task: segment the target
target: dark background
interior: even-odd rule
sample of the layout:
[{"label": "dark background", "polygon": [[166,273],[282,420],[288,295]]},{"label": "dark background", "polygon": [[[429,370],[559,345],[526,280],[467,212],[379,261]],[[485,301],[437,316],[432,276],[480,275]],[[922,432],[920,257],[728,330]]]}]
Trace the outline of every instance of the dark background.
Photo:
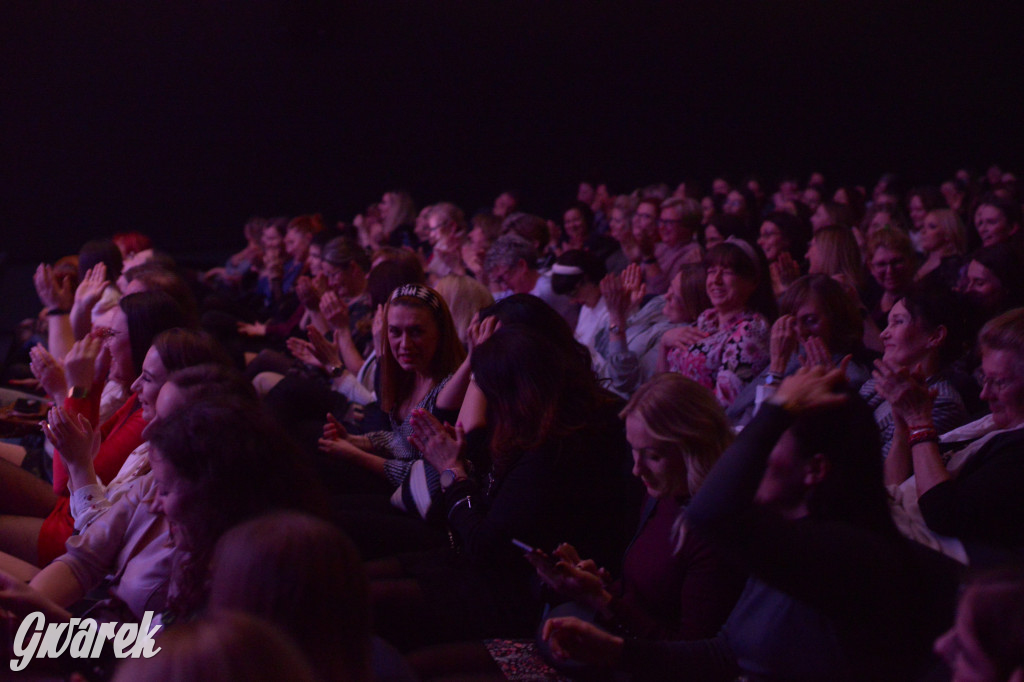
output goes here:
[{"label": "dark background", "polygon": [[883,170],[895,170],[914,182],[938,183],[963,165],[981,172],[990,162],[1021,170],[1022,50],[1020,13],[1013,4],[782,2],[730,3],[417,3],[225,2],[46,2],[4,3],[0,43],[0,233],[10,262],[28,262],[72,252],[88,237],[134,228],[152,234],[160,246],[178,254],[240,248],[242,223],[249,215],[321,212],[330,220],[349,219],[388,188],[407,188],[420,204],[450,198],[471,211],[488,204],[504,186],[522,190],[527,208],[548,213],[575,193],[575,183],[585,177],[605,181],[615,193],[660,180],[697,179],[705,188],[714,174],[725,172],[734,179],[753,171],[774,182],[780,174],[823,170],[830,183],[872,184]]}]

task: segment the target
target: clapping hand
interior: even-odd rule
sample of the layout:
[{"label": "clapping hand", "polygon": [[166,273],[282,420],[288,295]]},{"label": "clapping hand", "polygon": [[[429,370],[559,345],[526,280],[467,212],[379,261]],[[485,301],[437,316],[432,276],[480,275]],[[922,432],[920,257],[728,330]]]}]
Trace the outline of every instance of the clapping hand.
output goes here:
[{"label": "clapping hand", "polygon": [[331,327],[335,329],[349,329],[350,319],[348,306],[345,303],[334,291],[326,291],[320,299],[320,312]]},{"label": "clapping hand", "polygon": [[770,346],[771,370],[778,373],[784,372],[792,355],[799,347],[799,339],[795,315],[782,315],[773,323],[770,334]]},{"label": "clapping hand", "polygon": [[52,399],[61,400],[67,392],[67,383],[63,365],[40,343],[30,349],[30,368],[34,376]]},{"label": "clapping hand", "polygon": [[463,458],[465,447],[465,434],[460,423],[454,427],[442,423],[426,410],[417,408],[412,411],[410,418],[413,433],[409,438],[410,443],[422,453],[427,461],[439,472],[458,466]]},{"label": "clapping hand", "polygon": [[804,343],[804,357],[802,362],[803,366],[820,366],[826,369],[832,369],[834,365],[831,355],[823,339],[816,336],[810,336]]},{"label": "clapping hand", "polygon": [[[311,343],[312,351],[316,358],[323,367],[337,367],[342,366],[340,354],[337,344],[330,341],[315,327],[311,326],[306,330]],[[335,336],[339,333],[336,331]]]},{"label": "clapping hand", "polygon": [[106,279],[107,271],[105,263],[100,262],[88,270],[76,290],[74,296],[74,306],[82,308],[87,311],[91,311],[102,295],[108,283]]},{"label": "clapping hand", "polygon": [[919,366],[912,372],[906,368],[897,366],[880,359],[875,361],[875,369],[872,374],[875,381],[875,389],[892,407],[894,414],[910,425],[918,426],[932,424],[932,413],[936,392],[928,387],[923,373]]},{"label": "clapping hand", "polygon": [[306,340],[296,337],[289,337],[286,341],[286,346],[295,358],[309,366],[318,368],[323,366],[315,354],[313,344]]},{"label": "clapping hand", "polygon": [[55,406],[49,411],[47,421],[43,423],[43,430],[48,440],[60,454],[69,467],[86,467],[90,465],[98,452],[101,441],[101,435],[84,415],[72,415],[59,406]]}]

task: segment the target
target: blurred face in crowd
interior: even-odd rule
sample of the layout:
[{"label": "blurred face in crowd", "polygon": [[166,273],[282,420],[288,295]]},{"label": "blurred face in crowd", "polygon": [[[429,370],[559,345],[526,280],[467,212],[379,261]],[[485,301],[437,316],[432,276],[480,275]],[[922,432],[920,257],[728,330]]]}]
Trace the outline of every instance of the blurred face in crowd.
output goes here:
[{"label": "blurred face in crowd", "polygon": [[971,260],[967,269],[967,283],[966,292],[973,301],[988,309],[993,309],[998,305],[1004,292],[1002,284],[993,272],[976,260]]},{"label": "blurred face in crowd", "polygon": [[984,246],[990,246],[1007,241],[1020,228],[1016,224],[1010,225],[1004,213],[994,205],[982,204],[975,213],[975,226]]},{"label": "blurred face in crowd", "polygon": [[705,229],[705,249],[710,249],[719,244],[725,241],[725,240],[721,233],[719,232],[717,227],[713,225],[707,225]]},{"label": "blurred face in crowd", "polygon": [[510,193],[504,192],[496,198],[491,212],[498,217],[504,218],[514,211],[516,204],[515,199]]},{"label": "blurred face in crowd", "polygon": [[829,226],[833,224],[832,218],[827,211],[824,204],[820,204],[811,216],[810,220],[814,233],[825,227]]},{"label": "blurred face in crowd", "polygon": [[972,587],[967,589],[961,598],[955,621],[952,627],[935,641],[934,650],[944,661],[952,674],[951,682],[1014,682],[1024,678],[1019,669],[1008,679],[999,669],[982,647],[976,633],[972,615],[974,598],[977,588]]},{"label": "blurred face in crowd", "polygon": [[287,231],[284,241],[285,253],[291,258],[296,261],[304,260],[306,256],[308,248],[312,235],[297,229],[293,228]]},{"label": "blurred face in crowd", "polygon": [[574,249],[582,249],[587,235],[586,224],[580,209],[572,208],[565,212],[563,219],[564,230],[568,239],[569,246]]},{"label": "blurred face in crowd", "polygon": [[631,447],[634,465],[632,471],[633,475],[640,479],[651,497],[658,498],[685,494],[687,490],[687,470],[684,458],[672,444],[657,440],[652,436],[641,418],[633,412],[626,417],[626,435]]},{"label": "blurred face in crowd", "polygon": [[722,265],[710,265],[707,270],[706,287],[708,296],[713,306],[721,313],[728,313],[744,309],[757,284],[736,273],[733,268]]},{"label": "blurred face in crowd", "polygon": [[713,197],[707,196],[702,198],[700,203],[702,212],[702,222],[706,224],[715,214],[715,209]]},{"label": "blurred face in crowd", "polygon": [[121,383],[126,384],[134,380],[137,374],[133,362],[127,317],[124,312],[118,307],[113,314],[106,342],[111,358],[111,363],[109,372],[112,378]]},{"label": "blurred face in crowd", "polygon": [[620,208],[613,208],[610,215],[609,226],[611,236],[620,243],[633,241],[630,226],[630,221],[627,216],[626,211]]},{"label": "blurred face in crowd", "polygon": [[388,192],[383,194],[382,198],[378,206],[381,219],[387,221],[388,219],[397,208],[397,199],[394,193]]},{"label": "blurred face in crowd", "polygon": [[741,216],[746,214],[747,209],[746,200],[740,192],[734,190],[729,192],[723,206],[724,213],[731,215],[737,215]]},{"label": "blurred face in crowd", "polygon": [[151,510],[155,513],[162,513],[170,523],[172,541],[175,546],[187,546],[187,539],[183,531],[182,524],[186,518],[187,496],[189,489],[189,484],[162,455],[157,448],[151,448],[149,458],[156,494],[149,504]]},{"label": "blurred face in crowd", "polygon": [[309,270],[311,276],[315,277],[321,274],[322,268],[322,245],[318,244],[309,244],[307,255],[307,263]]},{"label": "blurred face in crowd", "polygon": [[655,234],[657,234],[657,228],[658,212],[654,205],[645,202],[640,204],[637,209],[632,218],[632,226],[633,236],[635,240],[642,243],[653,240]]},{"label": "blurred face in crowd", "polygon": [[137,394],[144,418],[147,422],[154,420],[157,399],[162,387],[167,379],[168,373],[156,347],[152,345],[148,351],[142,366],[142,371],[131,387],[132,392]]},{"label": "blurred face in crowd", "polygon": [[913,195],[908,202],[908,210],[910,219],[915,230],[921,229],[924,224],[925,218],[928,213],[919,195]]},{"label": "blurred face in crowd", "polygon": [[951,245],[950,236],[946,230],[940,226],[939,222],[934,213],[927,213],[920,226],[920,244],[922,249],[927,252],[941,252]]},{"label": "blurred face in crowd", "polygon": [[677,323],[691,322],[691,316],[683,295],[683,277],[682,273],[678,273],[672,280],[668,289],[665,295],[665,302],[663,308],[663,314],[670,322]]},{"label": "blurred face in crowd", "polygon": [[826,312],[821,302],[817,297],[812,295],[802,304],[798,307],[795,314],[796,320],[796,329],[801,342],[805,342],[813,336],[824,340],[827,344],[831,337],[831,332]]},{"label": "blurred face in crowd", "polygon": [[996,428],[1002,429],[1014,427],[1024,422],[1024,364],[1010,350],[995,350],[982,347],[981,371],[983,378],[980,397],[987,402]]},{"label": "blurred face in crowd", "polygon": [[880,245],[874,252],[869,263],[872,274],[880,285],[888,292],[899,292],[908,285],[912,276],[910,265],[903,254]]},{"label": "blurred face in crowd", "polygon": [[774,223],[770,221],[766,221],[761,224],[759,236],[757,242],[764,252],[768,262],[774,262],[782,252],[786,250],[786,244],[781,229]]},{"label": "blurred face in crowd", "polygon": [[818,208],[822,201],[822,196],[820,191],[815,187],[808,187],[803,192],[801,196],[802,202],[813,212]]},{"label": "blurred face in crowd", "polygon": [[658,233],[663,243],[670,247],[687,244],[692,240],[692,233],[686,228],[684,224],[682,207],[668,207],[661,210],[658,222]]},{"label": "blurred face in crowd", "polygon": [[261,242],[264,252],[280,252],[283,244],[283,239],[277,229],[269,227],[263,230],[261,237]]}]

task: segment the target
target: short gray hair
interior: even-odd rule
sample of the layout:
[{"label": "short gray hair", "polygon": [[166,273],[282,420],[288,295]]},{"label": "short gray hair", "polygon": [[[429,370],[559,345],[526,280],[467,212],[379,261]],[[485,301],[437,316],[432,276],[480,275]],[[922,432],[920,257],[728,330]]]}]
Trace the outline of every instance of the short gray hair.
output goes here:
[{"label": "short gray hair", "polygon": [[520,259],[524,260],[530,269],[536,269],[537,259],[537,250],[533,243],[518,234],[510,233],[498,238],[489,250],[486,257],[485,266],[489,270],[498,266],[513,267]]}]

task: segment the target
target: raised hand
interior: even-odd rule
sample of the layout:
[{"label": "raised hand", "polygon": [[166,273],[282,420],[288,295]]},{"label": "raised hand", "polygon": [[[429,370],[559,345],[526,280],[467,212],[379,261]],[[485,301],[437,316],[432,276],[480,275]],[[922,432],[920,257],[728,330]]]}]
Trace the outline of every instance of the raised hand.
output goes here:
[{"label": "raised hand", "polygon": [[470,354],[476,348],[486,341],[496,331],[501,327],[501,323],[496,316],[490,316],[481,321],[478,314],[475,314],[467,330],[467,337]]},{"label": "raised hand", "polygon": [[462,460],[465,447],[465,435],[460,423],[454,428],[449,425],[443,424],[427,411],[417,408],[412,411],[410,418],[413,433],[409,438],[410,443],[420,451],[428,462],[439,472],[458,466]]},{"label": "raised hand", "polygon": [[50,265],[41,263],[34,273],[33,280],[38,296],[43,305],[48,308],[69,311],[74,303],[74,293],[72,289],[70,280],[66,279],[61,280],[56,277],[54,270]]},{"label": "raised hand", "polygon": [[646,286],[643,268],[639,263],[631,263],[621,274],[622,285],[629,295],[631,306],[637,306],[646,294]]},{"label": "raised hand", "polygon": [[49,411],[47,420],[43,425],[43,430],[47,438],[60,454],[69,467],[86,467],[90,465],[99,449],[101,441],[101,436],[84,415],[72,415],[59,406],[55,406]]},{"label": "raised hand", "polygon": [[103,334],[95,333],[75,342],[65,357],[64,368],[67,385],[88,388],[92,387],[98,376],[97,372],[98,366],[102,368],[101,359],[101,354],[105,351]]},{"label": "raised hand", "polygon": [[628,293],[623,286],[622,282],[616,274],[609,273],[600,281],[600,291],[605,301],[609,314],[609,320],[611,324],[624,325],[631,303]]},{"label": "raised hand", "polygon": [[107,270],[105,263],[100,262],[88,270],[74,293],[74,306],[90,311],[100,299],[107,284],[106,278]]},{"label": "raised hand", "polygon": [[775,262],[770,264],[769,269],[773,290],[777,295],[787,289],[794,281],[800,277],[800,267],[788,252],[781,252]]},{"label": "raised hand", "polygon": [[784,379],[770,402],[781,405],[791,413],[802,414],[839,405],[847,400],[847,395],[836,390],[845,380],[846,367],[851,359],[847,355],[838,367],[830,370],[820,366],[802,367],[794,374]]},{"label": "raised hand", "polygon": [[51,398],[58,400],[63,399],[68,390],[67,382],[63,365],[53,357],[47,349],[40,344],[38,344],[30,349],[30,368],[33,375]]},{"label": "raised hand", "polygon": [[799,347],[799,337],[797,331],[796,317],[792,315],[782,315],[772,325],[770,336],[770,370],[779,374],[785,371],[791,357]]}]

